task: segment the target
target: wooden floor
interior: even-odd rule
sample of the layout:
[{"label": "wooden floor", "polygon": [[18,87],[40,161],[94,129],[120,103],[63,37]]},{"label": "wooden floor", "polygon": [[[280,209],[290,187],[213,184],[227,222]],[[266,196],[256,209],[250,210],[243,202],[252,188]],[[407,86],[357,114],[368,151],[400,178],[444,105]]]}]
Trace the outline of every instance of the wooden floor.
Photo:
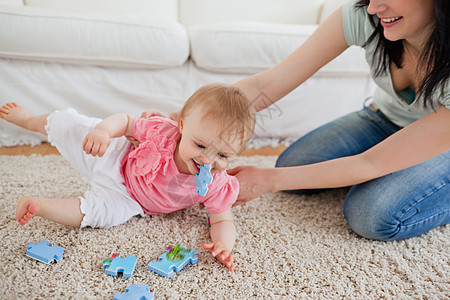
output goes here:
[{"label": "wooden floor", "polygon": [[[4,147],[0,147],[0,155],[25,155],[27,156],[33,154],[47,155],[50,154],[59,154],[55,147],[52,146],[48,143],[44,143],[37,146],[24,146]],[[264,155],[265,156],[278,155],[287,147],[283,146],[276,147],[278,148],[267,147],[259,149],[246,149],[239,155],[244,156]]]}]

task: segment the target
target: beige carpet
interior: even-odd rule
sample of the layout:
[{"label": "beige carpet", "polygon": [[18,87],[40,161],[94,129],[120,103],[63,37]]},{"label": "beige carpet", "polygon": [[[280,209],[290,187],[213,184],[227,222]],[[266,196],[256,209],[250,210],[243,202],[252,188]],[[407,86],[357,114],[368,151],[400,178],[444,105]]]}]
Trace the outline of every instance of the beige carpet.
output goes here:
[{"label": "beige carpet", "polygon": [[[142,218],[136,217],[125,224],[108,230],[92,229],[74,229],[52,223],[37,217],[22,228],[15,220],[15,202],[22,195],[35,195],[51,197],[77,197],[88,187],[59,155],[27,157],[0,156],[0,237],[2,242],[0,257],[0,299],[111,299],[116,292],[123,292],[131,283],[148,284],[156,299],[261,299],[336,298],[377,299],[381,298],[448,299],[450,295],[449,255],[450,243],[450,226],[440,227],[423,236],[405,241],[385,243],[363,239],[353,233],[346,223],[342,213],[345,190],[338,190],[313,196],[296,196],[283,193],[272,193],[234,209],[238,238],[234,251],[237,266],[235,272],[230,272],[202,249],[201,245],[209,240],[206,211],[196,207],[168,215]],[[189,265],[174,277],[167,279],[147,270],[147,263],[161,254],[167,246],[180,243],[199,251],[199,262],[195,265]],[[102,260],[109,257],[112,251],[138,256],[138,263],[132,278],[113,277],[105,274],[102,268]],[[25,256],[27,243],[46,240],[64,247],[64,259],[55,265],[39,263]],[[274,163],[275,157],[239,157],[234,164],[252,164],[271,167]]]}]

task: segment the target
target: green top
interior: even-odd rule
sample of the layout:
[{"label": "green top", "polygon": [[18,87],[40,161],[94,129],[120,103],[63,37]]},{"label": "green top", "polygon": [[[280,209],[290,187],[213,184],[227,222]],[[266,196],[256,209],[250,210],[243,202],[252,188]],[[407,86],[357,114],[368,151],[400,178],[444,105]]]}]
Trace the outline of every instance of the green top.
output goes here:
[{"label": "green top", "polygon": [[415,95],[416,96],[414,91],[408,87],[406,89],[398,91],[397,92],[398,97],[402,100],[409,105],[410,104],[412,104],[415,99]]},{"label": "green top", "polygon": [[[377,86],[373,98],[374,102],[383,113],[394,123],[399,126],[404,127],[433,111],[433,107],[424,108],[420,96],[416,98],[415,92],[408,88],[401,91],[394,91],[390,70],[376,77],[374,75],[377,60],[374,55],[376,43],[372,42],[365,48],[365,56],[370,68],[372,76]],[[349,46],[354,45],[361,46],[365,43],[372,33],[374,29],[370,23],[367,10],[363,8],[356,10],[355,6],[356,0],[350,0],[343,6],[342,10],[344,30],[346,41]],[[437,88],[433,95],[434,100],[448,109],[450,109],[450,82],[448,80],[443,93],[441,93],[441,88]]]}]

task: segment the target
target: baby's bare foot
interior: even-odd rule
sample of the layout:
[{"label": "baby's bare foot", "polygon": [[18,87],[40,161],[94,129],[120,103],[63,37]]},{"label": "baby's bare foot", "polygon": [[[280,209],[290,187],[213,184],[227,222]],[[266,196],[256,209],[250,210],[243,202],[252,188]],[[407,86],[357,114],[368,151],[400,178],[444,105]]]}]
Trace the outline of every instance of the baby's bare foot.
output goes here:
[{"label": "baby's bare foot", "polygon": [[26,197],[24,196],[18,200],[16,208],[16,219],[21,225],[25,225],[32,217],[36,215],[39,210],[39,200],[36,198],[30,197]]},{"label": "baby's bare foot", "polygon": [[26,122],[30,119],[30,118],[34,116],[21,106],[20,105],[13,102],[5,104],[1,107],[0,108],[0,118],[2,118],[6,120],[7,121],[22,127],[25,127]]}]

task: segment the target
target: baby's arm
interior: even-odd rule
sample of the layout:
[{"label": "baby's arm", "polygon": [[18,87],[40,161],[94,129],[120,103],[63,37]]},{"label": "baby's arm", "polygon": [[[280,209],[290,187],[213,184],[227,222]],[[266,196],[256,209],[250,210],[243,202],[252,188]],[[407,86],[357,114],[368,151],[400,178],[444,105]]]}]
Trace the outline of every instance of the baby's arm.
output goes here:
[{"label": "baby's arm", "polygon": [[203,248],[211,251],[212,255],[228,267],[231,271],[234,270],[234,260],[230,253],[234,246],[236,238],[236,230],[233,219],[233,215],[231,209],[228,210],[219,214],[210,214],[210,221],[211,227],[210,231],[212,243],[206,244],[203,245]]},{"label": "baby's arm", "polygon": [[107,149],[110,143],[110,139],[115,137],[128,136],[132,135],[132,124],[135,117],[131,115],[127,114],[116,114],[110,116],[106,118],[87,134],[84,140],[83,145],[83,150],[88,154],[95,156],[103,156]]}]

